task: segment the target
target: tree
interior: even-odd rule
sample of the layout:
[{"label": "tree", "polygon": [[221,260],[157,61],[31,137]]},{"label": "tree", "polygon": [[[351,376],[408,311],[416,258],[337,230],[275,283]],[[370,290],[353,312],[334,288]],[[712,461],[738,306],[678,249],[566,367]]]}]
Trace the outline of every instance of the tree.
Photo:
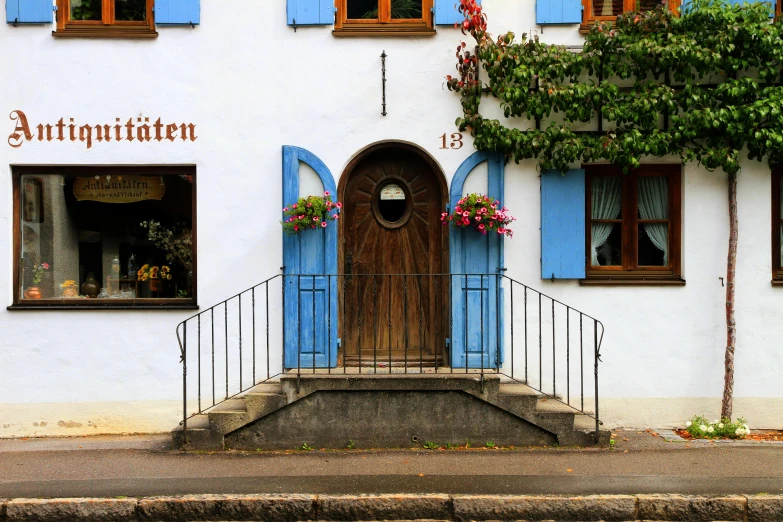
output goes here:
[{"label": "tree", "polygon": [[[695,0],[681,16],[663,9],[620,15],[615,24],[597,23],[588,34],[580,53],[562,46],[546,44],[523,33],[518,41],[512,31],[493,39],[487,31],[487,17],[475,0],[460,0],[463,33],[475,39],[475,46],[462,42],[457,48],[457,76],[446,76],[449,89],[460,94],[463,114],[456,122],[461,131],[470,130],[476,149],[502,152],[509,160],[537,159],[541,168],[566,171],[571,163],[606,160],[627,170],[639,167],[642,156],[679,156],[683,162],[696,161],[710,171],[723,170],[728,176],[729,240],[726,281],[726,327],[725,376],[721,418],[731,418],[736,330],[734,299],[738,228],[736,191],[741,151],[746,149],[749,158],[778,164],[783,156],[783,89],[780,85],[783,56],[783,23],[769,23],[769,4],[730,5],[723,0]],[[499,99],[506,118],[519,117],[538,122],[535,129],[524,130],[482,117],[479,109],[483,94]],[[613,131],[575,132],[573,123],[593,121],[597,114],[615,126]],[[564,122],[539,126],[555,112],[563,113]],[[631,88],[620,89],[613,80],[633,79]],[[658,121],[662,113],[668,122],[662,129]]]}]

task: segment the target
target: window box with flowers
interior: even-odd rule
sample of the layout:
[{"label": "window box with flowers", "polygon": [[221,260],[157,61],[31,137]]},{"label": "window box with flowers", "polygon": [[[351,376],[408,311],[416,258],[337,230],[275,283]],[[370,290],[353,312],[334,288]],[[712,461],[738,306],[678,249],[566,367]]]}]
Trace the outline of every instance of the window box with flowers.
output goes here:
[{"label": "window box with flowers", "polygon": [[295,202],[283,208],[284,220],[280,221],[285,233],[292,234],[297,234],[308,230],[319,229],[324,229],[328,226],[328,222],[337,220],[339,217],[339,212],[342,207],[342,203],[333,201],[330,192],[326,191],[323,196],[319,196],[311,195],[304,198],[300,198]]},{"label": "window box with flowers", "polygon": [[471,193],[459,200],[452,214],[445,213],[441,214],[441,221],[444,225],[449,223],[455,227],[472,228],[483,235],[493,233],[503,236],[513,237],[513,232],[507,225],[516,220],[508,212],[507,208],[502,206],[495,198],[476,193]]}]

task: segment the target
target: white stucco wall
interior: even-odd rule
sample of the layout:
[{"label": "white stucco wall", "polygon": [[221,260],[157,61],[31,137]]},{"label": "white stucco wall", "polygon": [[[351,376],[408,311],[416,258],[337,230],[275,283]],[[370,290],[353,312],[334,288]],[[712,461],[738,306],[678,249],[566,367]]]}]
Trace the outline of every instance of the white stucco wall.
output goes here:
[{"label": "white stucco wall", "polygon": [[[88,151],[82,142],[26,142],[17,149],[0,143],[0,259],[7,260],[0,274],[0,296],[12,303],[12,164],[197,164],[199,301],[204,308],[279,272],[281,262],[280,202],[281,145],[300,145],[321,157],[337,179],[348,162],[361,148],[380,140],[402,140],[419,145],[437,160],[449,180],[461,162],[473,152],[468,135],[461,150],[439,150],[441,134],[455,132],[454,119],[461,114],[458,98],[443,87],[444,77],[454,70],[454,49],[463,36],[453,28],[441,26],[432,38],[334,38],[329,27],[286,27],[284,0],[202,0],[202,25],[196,28],[159,28],[159,38],[150,41],[54,39],[49,26],[14,27],[0,23],[0,116],[22,109],[33,126],[73,117],[77,124],[107,124],[137,116],[196,124],[197,141],[95,143]],[[611,426],[669,426],[700,412],[716,418],[723,381],[724,291],[718,278],[725,275],[727,232],[726,176],[687,165],[683,179],[683,274],[688,283],[681,287],[580,287],[578,283],[541,281],[539,267],[539,182],[534,162],[506,167],[506,199],[517,219],[514,238],[506,242],[507,274],[603,320],[606,326],[601,373],[602,418]],[[180,420],[181,370],[173,327],[190,313],[163,311],[1,311],[0,322],[0,437],[170,430]],[[738,351],[736,360],[735,415],[746,416],[754,427],[783,428],[783,320],[783,288],[770,287],[770,175],[767,166],[746,161],[739,179],[739,262],[737,272]],[[534,31],[534,0],[484,0],[492,33]],[[547,42],[581,44],[576,26],[548,27],[539,35]],[[380,53],[387,51],[387,117],[381,117]],[[15,122],[4,120],[9,135]]]}]

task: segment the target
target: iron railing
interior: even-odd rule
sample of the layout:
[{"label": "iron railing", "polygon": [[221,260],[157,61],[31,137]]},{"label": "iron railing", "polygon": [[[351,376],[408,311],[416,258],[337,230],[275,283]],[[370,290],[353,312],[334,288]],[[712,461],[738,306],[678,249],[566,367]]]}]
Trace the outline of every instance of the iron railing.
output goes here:
[{"label": "iron railing", "polygon": [[[498,374],[527,385],[538,392],[596,419],[596,438],[599,434],[598,369],[604,326],[599,320],[498,272],[494,274],[280,274],[235,295],[181,322],[176,328],[183,368],[183,428],[186,436],[188,419],[287,371],[300,375],[304,373],[457,373]],[[585,388],[594,392],[594,412],[585,410]],[[592,367],[592,376],[585,376],[585,367]]]}]

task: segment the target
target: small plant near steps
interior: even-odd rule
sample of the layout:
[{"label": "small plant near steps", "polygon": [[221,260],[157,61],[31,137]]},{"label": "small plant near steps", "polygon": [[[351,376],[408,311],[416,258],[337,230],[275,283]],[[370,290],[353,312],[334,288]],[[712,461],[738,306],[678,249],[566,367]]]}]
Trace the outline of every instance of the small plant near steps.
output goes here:
[{"label": "small plant near steps", "polygon": [[487,441],[485,445],[485,448],[490,449],[495,449],[496,447],[495,443],[490,441]]},{"label": "small plant near steps", "polygon": [[428,441],[425,441],[424,446],[425,449],[434,450],[439,449],[440,446],[436,443]]},{"label": "small plant near steps", "polygon": [[309,446],[305,441],[298,449],[304,451],[313,451],[314,449],[314,448]]},{"label": "small plant near steps", "polygon": [[679,430],[680,434],[688,438],[702,438],[713,439],[718,438],[739,439],[743,439],[750,434],[750,429],[745,419],[739,417],[734,423],[729,419],[716,420],[709,422],[705,416],[694,416],[692,419],[686,422],[684,430]]}]

